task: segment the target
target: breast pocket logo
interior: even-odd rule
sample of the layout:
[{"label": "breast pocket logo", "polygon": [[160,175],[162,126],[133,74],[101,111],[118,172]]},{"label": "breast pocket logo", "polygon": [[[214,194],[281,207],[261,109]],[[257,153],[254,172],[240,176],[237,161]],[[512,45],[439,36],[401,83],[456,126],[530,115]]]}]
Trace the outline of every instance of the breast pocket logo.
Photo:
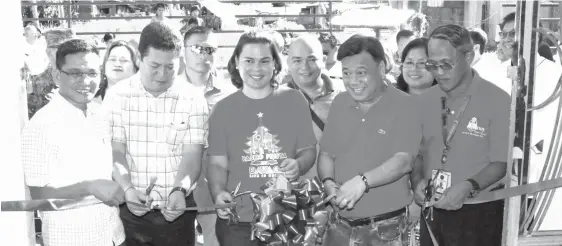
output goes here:
[{"label": "breast pocket logo", "polygon": [[476,117],[472,117],[468,124],[466,128],[468,130],[462,133],[465,134],[483,138],[484,137],[487,135],[486,130],[485,128],[478,125],[478,120]]}]

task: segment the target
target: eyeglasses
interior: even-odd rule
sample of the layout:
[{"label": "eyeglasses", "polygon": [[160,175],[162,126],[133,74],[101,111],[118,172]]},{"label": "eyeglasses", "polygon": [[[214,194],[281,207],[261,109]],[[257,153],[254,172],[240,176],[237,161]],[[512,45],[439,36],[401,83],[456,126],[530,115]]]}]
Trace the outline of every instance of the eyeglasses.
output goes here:
[{"label": "eyeglasses", "polygon": [[515,30],[510,30],[512,31],[505,32],[501,32],[499,33],[501,38],[504,39],[509,38],[507,37],[511,38],[515,38],[516,33]]},{"label": "eyeglasses", "polygon": [[451,64],[446,62],[444,62],[441,64],[438,63],[433,61],[427,61],[425,64],[425,69],[429,71],[435,71],[439,69],[440,68],[444,71],[448,71],[452,69],[453,68],[455,64]]},{"label": "eyeglasses", "polygon": [[419,62],[415,63],[411,61],[407,61],[403,63],[402,62],[402,67],[405,68],[414,68],[414,67],[418,69],[426,69],[426,66],[427,62]]},{"label": "eyeglasses", "polygon": [[201,54],[212,55],[216,52],[217,49],[213,47],[197,45],[190,45],[192,46],[187,46],[190,50],[197,54]]},{"label": "eyeglasses", "polygon": [[68,72],[61,69],[60,70],[62,73],[74,78],[75,79],[80,79],[84,77],[92,78],[96,78],[99,77],[100,73],[98,72],[91,72],[85,73],[78,71],[76,71]]}]

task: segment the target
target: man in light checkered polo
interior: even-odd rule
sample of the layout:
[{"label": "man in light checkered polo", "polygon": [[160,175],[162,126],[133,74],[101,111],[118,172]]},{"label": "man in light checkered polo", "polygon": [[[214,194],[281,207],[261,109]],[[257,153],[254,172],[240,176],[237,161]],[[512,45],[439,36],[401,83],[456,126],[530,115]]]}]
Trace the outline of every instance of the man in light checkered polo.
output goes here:
[{"label": "man in light checkered polo", "polygon": [[156,22],[148,25],[142,31],[138,48],[141,56],[139,72],[131,78],[120,82],[110,90],[104,103],[110,112],[108,119],[111,126],[112,141],[115,169],[119,174],[114,176],[124,189],[127,205],[121,207],[121,216],[125,228],[127,245],[156,245],[160,246],[177,245],[195,245],[194,224],[196,212],[185,212],[180,209],[196,205],[191,194],[200,175],[203,148],[205,144],[207,132],[208,107],[204,97],[199,93],[189,88],[187,84],[174,82],[178,73],[181,50],[183,46],[180,36],[164,23]]}]

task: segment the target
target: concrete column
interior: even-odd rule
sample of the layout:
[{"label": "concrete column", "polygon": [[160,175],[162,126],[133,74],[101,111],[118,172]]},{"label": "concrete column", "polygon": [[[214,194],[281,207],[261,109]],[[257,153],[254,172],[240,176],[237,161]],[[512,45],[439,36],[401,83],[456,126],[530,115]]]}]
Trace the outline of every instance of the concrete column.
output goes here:
[{"label": "concrete column", "polygon": [[[16,38],[8,38],[2,40],[2,46],[8,48],[12,53],[0,59],[5,59],[3,68],[4,84],[6,92],[0,99],[0,115],[4,116],[2,122],[2,127],[0,127],[0,145],[2,148],[2,157],[0,177],[0,186],[2,190],[0,193],[0,201],[15,200],[23,200],[30,199],[24,183],[23,169],[21,164],[20,153],[20,132],[22,128],[19,111],[26,100],[20,100],[22,83],[20,77],[20,68],[23,63],[23,54],[20,54],[23,48],[22,39]],[[0,212],[0,245],[17,245],[28,246],[35,245],[35,240],[34,227],[32,221],[34,215],[30,212]],[[21,23],[21,1],[6,1],[4,5],[4,14],[0,16],[1,23]],[[17,37],[21,36],[22,28],[20,24],[13,24],[9,25],[5,25],[4,34],[9,37]]]}]

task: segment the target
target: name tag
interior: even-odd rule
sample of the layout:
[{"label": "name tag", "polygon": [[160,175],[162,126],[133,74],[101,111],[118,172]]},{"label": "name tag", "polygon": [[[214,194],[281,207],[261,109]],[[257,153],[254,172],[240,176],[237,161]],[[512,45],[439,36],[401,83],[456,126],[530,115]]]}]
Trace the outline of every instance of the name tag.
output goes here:
[{"label": "name tag", "polygon": [[443,194],[451,185],[451,173],[447,171],[443,170],[434,169],[432,170],[433,186],[433,199],[436,201],[440,199]]}]

